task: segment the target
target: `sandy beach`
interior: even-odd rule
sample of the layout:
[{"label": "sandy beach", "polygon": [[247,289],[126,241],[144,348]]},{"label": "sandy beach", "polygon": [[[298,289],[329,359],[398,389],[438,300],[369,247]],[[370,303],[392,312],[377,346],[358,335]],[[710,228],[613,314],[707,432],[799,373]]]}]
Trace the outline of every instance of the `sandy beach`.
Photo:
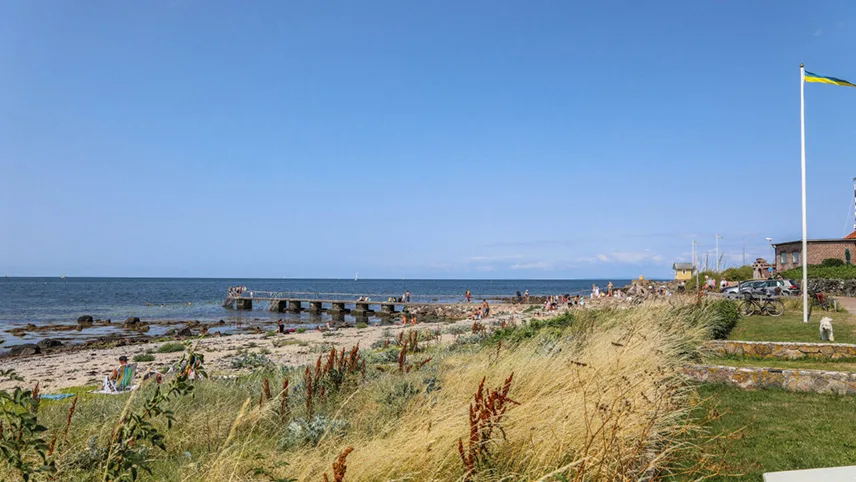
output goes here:
[{"label": "sandy beach", "polygon": [[[238,334],[229,336],[194,338],[184,341],[197,344],[197,351],[204,354],[206,368],[210,376],[235,375],[245,374],[250,370],[232,368],[232,361],[239,352],[260,353],[277,365],[298,366],[314,361],[324,347],[350,347],[356,344],[366,348],[379,339],[396,337],[400,331],[413,330],[439,332],[439,343],[452,342],[456,336],[450,332],[469,330],[474,321],[466,319],[448,322],[420,323],[416,325],[400,325],[390,324],[370,326],[363,328],[342,328],[324,331],[311,330],[301,333],[279,334],[272,336],[261,334]],[[181,358],[183,352],[157,353],[158,346],[176,341],[165,341],[135,344],[116,347],[66,350],[26,356],[0,359],[0,370],[14,369],[24,380],[25,385],[33,385],[38,382],[42,393],[53,393],[66,388],[101,384],[104,378],[118,363],[118,357],[124,355],[131,361],[134,356],[150,353],[156,358],[152,362],[137,362],[137,376],[140,380],[145,373],[161,370],[174,364]],[[499,323],[503,320],[521,321],[523,305],[499,304],[491,307],[496,314],[482,323]],[[3,379],[0,383],[0,389],[9,389],[21,383]]]}]

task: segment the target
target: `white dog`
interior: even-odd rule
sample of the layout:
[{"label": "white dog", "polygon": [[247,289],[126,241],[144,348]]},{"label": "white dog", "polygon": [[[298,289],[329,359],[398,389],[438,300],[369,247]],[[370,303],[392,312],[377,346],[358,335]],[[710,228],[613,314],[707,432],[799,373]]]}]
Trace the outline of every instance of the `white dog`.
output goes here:
[{"label": "white dog", "polygon": [[820,336],[822,341],[827,341],[834,342],[834,337],[832,323],[831,324],[832,319],[828,317],[823,317],[820,321]]}]

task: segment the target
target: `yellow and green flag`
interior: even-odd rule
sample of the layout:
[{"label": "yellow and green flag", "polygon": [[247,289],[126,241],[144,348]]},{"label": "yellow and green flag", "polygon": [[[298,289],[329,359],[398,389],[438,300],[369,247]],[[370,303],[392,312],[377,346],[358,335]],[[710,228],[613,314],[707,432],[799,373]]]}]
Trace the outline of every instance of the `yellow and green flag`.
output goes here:
[{"label": "yellow and green flag", "polygon": [[856,84],[851,83],[851,82],[833,77],[823,76],[812,73],[805,71],[804,74],[804,78],[805,82],[809,82],[824,83],[842,86],[856,87]]}]

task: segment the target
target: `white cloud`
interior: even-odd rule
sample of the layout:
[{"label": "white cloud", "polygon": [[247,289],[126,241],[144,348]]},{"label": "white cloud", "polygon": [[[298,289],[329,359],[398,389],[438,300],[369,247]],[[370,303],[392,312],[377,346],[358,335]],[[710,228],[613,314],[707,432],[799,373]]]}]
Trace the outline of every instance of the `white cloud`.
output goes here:
[{"label": "white cloud", "polygon": [[605,254],[597,254],[597,259],[603,262],[609,262],[625,264],[639,264],[647,262],[661,263],[664,259],[662,255],[652,253],[648,250],[644,250],[642,251],[616,251]]},{"label": "white cloud", "polygon": [[511,269],[518,270],[536,269],[547,270],[551,269],[553,266],[552,264],[545,261],[537,261],[533,262],[516,264],[511,265]]},{"label": "white cloud", "polygon": [[501,261],[516,260],[524,258],[520,255],[499,255],[495,256],[473,256],[466,259],[467,262],[480,262]]}]

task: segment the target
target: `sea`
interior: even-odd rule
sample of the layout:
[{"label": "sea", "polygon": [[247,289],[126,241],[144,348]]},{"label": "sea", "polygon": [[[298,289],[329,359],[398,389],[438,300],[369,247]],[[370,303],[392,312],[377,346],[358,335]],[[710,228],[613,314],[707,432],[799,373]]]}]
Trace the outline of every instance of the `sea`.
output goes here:
[{"label": "sea", "polygon": [[[529,289],[530,295],[589,294],[593,283],[605,287],[610,280],[616,287],[631,284],[627,279],[603,280],[504,280],[350,279],[253,279],[173,278],[3,277],[0,281],[0,337],[5,346],[28,342],[48,336],[56,338],[82,338],[104,335],[119,328],[95,327],[76,332],[41,333],[16,336],[9,334],[8,330],[30,324],[75,324],[78,317],[85,315],[119,324],[129,317],[138,317],[143,321],[190,321],[211,322],[225,320],[224,331],[253,324],[271,325],[281,318],[289,325],[318,325],[330,320],[329,315],[313,316],[305,312],[298,314],[269,312],[265,303],[256,303],[252,311],[241,311],[224,307],[223,302],[230,286],[245,286],[247,291],[276,293],[280,297],[354,300],[363,295],[377,301],[399,296],[410,290],[412,302],[453,303],[463,301],[465,291],[470,290],[474,300],[506,298]],[[160,328],[153,326],[155,336]]]}]

